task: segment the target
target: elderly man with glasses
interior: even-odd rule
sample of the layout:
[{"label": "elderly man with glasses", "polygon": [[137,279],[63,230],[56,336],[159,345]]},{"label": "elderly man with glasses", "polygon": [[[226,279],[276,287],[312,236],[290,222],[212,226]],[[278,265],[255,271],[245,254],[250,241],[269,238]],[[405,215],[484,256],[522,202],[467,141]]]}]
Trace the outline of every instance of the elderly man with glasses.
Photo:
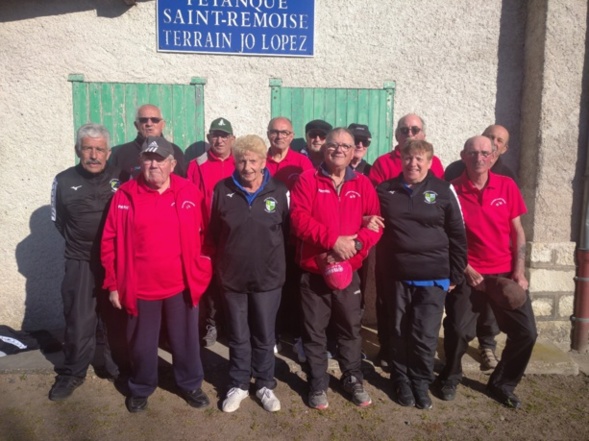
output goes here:
[{"label": "elderly man with glasses", "polygon": [[350,395],[353,403],[361,407],[369,406],[372,401],[368,393],[364,390],[361,366],[361,306],[360,281],[357,271],[370,250],[380,238],[382,231],[375,223],[380,211],[376,193],[369,180],[349,167],[354,151],[354,137],[347,128],[334,128],[328,135],[322,148],[324,161],[318,168],[302,173],[292,189],[291,227],[297,239],[297,262],[303,271],[300,282],[303,317],[303,343],[309,366],[309,389],[308,404],[311,408],[322,410],[328,407],[327,392],[329,377],[327,373],[326,328],[331,319],[335,327],[339,354],[338,359],[342,374],[343,389]]},{"label": "elderly man with glasses", "polygon": [[354,136],[355,151],[350,165],[355,171],[364,175],[368,176],[372,166],[367,161],[363,159],[371,143],[372,137],[371,133],[367,125],[353,123],[348,126],[348,128]]},{"label": "elderly man with glasses", "polygon": [[[113,147],[111,156],[109,162],[121,170],[121,181],[125,182],[137,176],[140,171],[140,164],[139,157],[143,143],[148,136],[161,136],[166,125],[160,109],[157,106],[150,104],[141,105],[137,110],[134,124],[137,130],[137,137],[133,141]],[[185,176],[186,169],[182,150],[176,144],[171,144],[173,148],[176,165],[174,169],[174,173],[180,176]]]}]

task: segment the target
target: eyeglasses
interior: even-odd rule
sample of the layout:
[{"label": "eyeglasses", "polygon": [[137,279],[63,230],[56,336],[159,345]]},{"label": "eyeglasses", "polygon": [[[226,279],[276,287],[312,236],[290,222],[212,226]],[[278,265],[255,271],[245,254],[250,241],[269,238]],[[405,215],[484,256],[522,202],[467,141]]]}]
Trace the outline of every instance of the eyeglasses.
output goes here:
[{"label": "eyeglasses", "polygon": [[366,138],[355,138],[354,140],[355,144],[357,147],[361,144],[365,147],[369,147],[372,141]]},{"label": "eyeglasses", "polygon": [[344,151],[348,151],[354,147],[353,145],[347,144],[330,142],[330,143],[325,144],[325,145],[328,150],[332,150],[334,151],[339,148],[340,148]]},{"label": "eyeglasses", "polygon": [[412,126],[410,127],[400,127],[399,130],[402,135],[407,136],[411,131],[411,134],[415,136],[416,135],[422,131],[422,130],[420,127],[416,126]]},{"label": "eyeglasses", "polygon": [[154,117],[139,117],[138,120],[141,124],[145,124],[149,122],[150,120],[153,124],[157,124],[159,123],[163,120],[162,118]]},{"label": "eyeglasses", "polygon": [[466,155],[474,158],[475,157],[482,156],[483,158],[487,158],[494,154],[492,153],[494,152],[486,151],[469,151],[464,153],[466,154]]},{"label": "eyeglasses", "polygon": [[225,139],[232,135],[229,135],[231,134],[225,132],[219,131],[215,131],[211,133],[209,133],[209,136],[211,136],[211,138],[220,138]]},{"label": "eyeglasses", "polygon": [[321,131],[309,131],[307,134],[307,135],[310,139],[314,139],[318,137],[323,140],[326,138],[326,133],[325,133]]},{"label": "eyeglasses", "polygon": [[280,135],[286,137],[290,136],[293,132],[286,130],[275,130],[273,129],[268,131],[269,135],[274,136],[278,136]]}]

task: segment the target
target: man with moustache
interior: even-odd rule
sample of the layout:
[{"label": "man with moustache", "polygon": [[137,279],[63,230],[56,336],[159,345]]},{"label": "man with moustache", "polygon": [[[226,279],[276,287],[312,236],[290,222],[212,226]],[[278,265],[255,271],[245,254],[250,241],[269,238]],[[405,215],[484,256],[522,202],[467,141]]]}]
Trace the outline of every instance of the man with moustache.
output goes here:
[{"label": "man with moustache", "polygon": [[[151,104],[146,104],[141,106],[137,109],[136,116],[134,123],[138,133],[136,138],[131,142],[113,147],[110,159],[110,163],[121,170],[121,181],[125,182],[137,176],[140,171],[140,164],[139,157],[141,149],[146,137],[151,136],[162,136],[166,123],[159,108]],[[174,173],[180,176],[185,176],[186,170],[183,151],[176,145],[172,144],[176,166],[174,169]]]},{"label": "man with moustache", "polygon": [[319,166],[323,159],[321,148],[325,141],[326,135],[332,128],[331,124],[319,119],[308,122],[305,127],[306,145],[301,151],[301,153],[307,156],[311,161],[314,167]]},{"label": "man with moustache", "polygon": [[[64,362],[56,367],[57,378],[49,393],[49,399],[53,401],[65,401],[84,381],[88,368],[94,357],[97,325],[109,306],[106,301],[106,294],[101,288],[104,275],[100,265],[99,248],[103,216],[112,196],[119,187],[119,170],[106,162],[111,154],[109,131],[102,125],[89,123],[80,127],[77,132],[75,149],[80,161],[77,165],[57,174],[53,183],[51,202],[52,207],[51,216],[56,228],[65,240],[65,273],[61,288],[65,321]],[[105,353],[106,370],[110,376],[116,378],[119,372],[110,352],[107,333]]]}]

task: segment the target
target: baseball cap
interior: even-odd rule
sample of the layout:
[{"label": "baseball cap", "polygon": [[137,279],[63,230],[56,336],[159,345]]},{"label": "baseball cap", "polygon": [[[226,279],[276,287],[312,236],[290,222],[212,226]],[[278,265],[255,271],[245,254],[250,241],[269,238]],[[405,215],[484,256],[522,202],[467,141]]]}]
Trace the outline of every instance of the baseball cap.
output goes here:
[{"label": "baseball cap", "polygon": [[209,130],[209,132],[216,131],[221,131],[231,135],[233,135],[233,131],[231,122],[228,120],[222,117],[221,117],[212,121]]},{"label": "baseball cap", "polygon": [[155,153],[164,158],[174,155],[174,151],[171,143],[164,138],[160,136],[148,136],[145,140],[142,146],[141,154],[146,153]]},{"label": "baseball cap", "polygon": [[316,261],[326,284],[331,290],[342,290],[348,287],[352,281],[353,271],[349,261],[344,261],[332,263],[327,263],[324,253],[320,255],[316,257]]},{"label": "baseball cap", "polygon": [[328,132],[332,130],[332,125],[322,120],[314,120],[309,122],[308,122],[305,127],[305,133],[307,133],[311,131],[322,132],[323,134],[327,134]]},{"label": "baseball cap", "polygon": [[366,138],[367,140],[371,140],[371,134],[367,125],[353,123],[348,126],[348,130],[350,130],[354,136],[355,137]]}]

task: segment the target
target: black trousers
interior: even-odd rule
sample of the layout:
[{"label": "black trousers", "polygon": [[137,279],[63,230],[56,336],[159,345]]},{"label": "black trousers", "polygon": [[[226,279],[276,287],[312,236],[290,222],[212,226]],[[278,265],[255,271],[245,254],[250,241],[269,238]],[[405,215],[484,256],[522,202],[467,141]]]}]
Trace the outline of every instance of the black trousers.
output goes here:
[{"label": "black trousers", "polygon": [[375,301],[377,325],[377,335],[380,347],[379,357],[387,361],[390,361],[390,336],[392,332],[390,320],[389,307],[387,304],[387,300],[391,296],[387,294],[387,287],[391,284],[390,275],[382,273],[382,269],[375,268],[375,275],[376,297]]},{"label": "black trousers", "polygon": [[342,380],[352,375],[362,383],[361,360],[362,339],[360,334],[362,310],[362,298],[360,290],[360,282],[358,274],[354,272],[351,284],[344,290],[331,290],[325,283],[321,275],[303,272],[300,283],[303,317],[303,345],[310,369],[310,391],[327,391],[329,379],[327,372],[328,365],[326,328],[331,320],[335,330],[335,336],[339,351],[338,360],[342,373]]},{"label": "black trousers", "polygon": [[500,331],[491,306],[488,299],[484,296],[484,308],[483,306],[477,320],[476,333],[480,348],[487,348],[495,351],[496,347],[496,342],[495,338],[499,333]]},{"label": "black trousers", "polygon": [[198,322],[199,316],[199,308],[191,306],[188,293],[181,293],[165,299],[152,301],[137,300],[138,316],[128,316],[127,339],[129,345],[132,372],[128,382],[131,396],[138,397],[147,397],[153,393],[158,383],[158,346],[161,324],[165,323],[169,344],[173,358],[173,370],[176,384],[182,391],[191,391],[201,387],[204,375],[200,353]]},{"label": "black trousers", "polygon": [[282,289],[282,295],[276,323],[276,335],[289,334],[294,337],[300,337],[302,333],[302,315],[300,293],[300,280],[302,271],[295,261],[296,250],[294,245],[287,243],[286,250],[286,278],[285,283]]},{"label": "black trousers", "polygon": [[[108,293],[101,289],[101,270],[87,261],[66,259],[65,264],[65,272],[61,287],[65,325],[64,344],[63,348],[65,357],[64,364],[55,368],[58,375],[84,378],[90,364],[94,358],[96,347],[96,333],[101,315],[116,315],[115,311],[108,301]],[[108,327],[103,326],[103,333],[106,329],[104,356],[105,366],[110,375],[118,376],[118,368],[113,359],[108,342]]]},{"label": "black trousers", "polygon": [[225,301],[229,339],[229,365],[230,387],[238,387],[245,390],[249,389],[250,380],[251,376],[255,379],[256,389],[264,387],[274,389],[277,383],[274,377],[275,369],[275,363],[274,346],[276,341],[275,336],[275,328],[276,318],[281,298],[281,288],[267,292],[247,293],[225,292],[223,297]]},{"label": "black trousers", "polygon": [[390,348],[391,378],[393,383],[405,382],[411,384],[416,389],[427,390],[434,377],[433,373],[435,356],[444,308],[446,293],[442,288],[434,286],[428,287],[411,286],[399,281],[393,281],[389,287],[387,301],[389,317],[391,324]]},{"label": "black trousers", "polygon": [[[522,378],[530,358],[537,336],[535,320],[529,295],[525,304],[516,310],[509,310],[501,308],[491,301],[489,303],[495,315],[500,330],[507,334],[507,342],[499,363],[489,380],[489,384],[500,388],[507,392],[512,392]],[[448,294],[446,301],[446,317],[443,322],[444,330],[444,346],[446,358],[446,364],[440,376],[441,381],[456,384],[462,379],[462,370],[461,359],[467,350],[469,342],[476,336],[476,324],[478,316],[485,304],[481,300],[486,294],[473,289],[464,281]],[[499,274],[499,276],[510,276],[507,274]]]}]

